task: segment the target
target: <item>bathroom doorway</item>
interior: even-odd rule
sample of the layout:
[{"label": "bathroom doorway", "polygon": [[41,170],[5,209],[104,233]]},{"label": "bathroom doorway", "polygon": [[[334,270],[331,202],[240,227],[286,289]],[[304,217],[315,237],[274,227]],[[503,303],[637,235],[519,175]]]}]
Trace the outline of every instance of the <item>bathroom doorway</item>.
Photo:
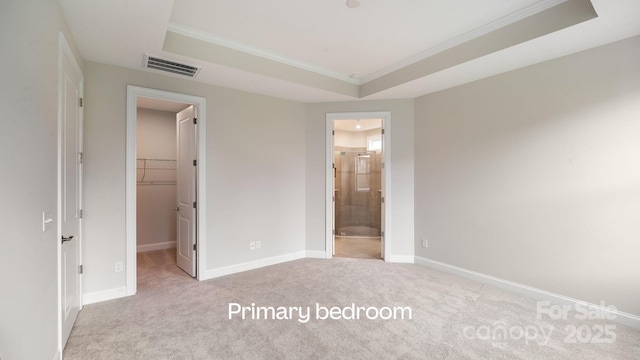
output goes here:
[{"label": "bathroom doorway", "polygon": [[374,114],[361,114],[356,116],[332,119],[329,125],[331,129],[331,180],[331,245],[332,256],[368,259],[384,259],[385,189],[384,118]]}]

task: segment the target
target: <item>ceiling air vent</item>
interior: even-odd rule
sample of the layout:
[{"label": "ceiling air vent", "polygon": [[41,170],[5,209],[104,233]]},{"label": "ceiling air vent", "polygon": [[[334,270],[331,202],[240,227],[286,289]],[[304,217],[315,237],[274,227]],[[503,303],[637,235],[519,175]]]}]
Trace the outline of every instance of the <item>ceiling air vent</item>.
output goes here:
[{"label": "ceiling air vent", "polygon": [[173,73],[194,78],[197,74],[199,72],[200,68],[193,66],[155,57],[149,55],[145,55],[145,59],[144,63],[145,67],[152,69]]}]

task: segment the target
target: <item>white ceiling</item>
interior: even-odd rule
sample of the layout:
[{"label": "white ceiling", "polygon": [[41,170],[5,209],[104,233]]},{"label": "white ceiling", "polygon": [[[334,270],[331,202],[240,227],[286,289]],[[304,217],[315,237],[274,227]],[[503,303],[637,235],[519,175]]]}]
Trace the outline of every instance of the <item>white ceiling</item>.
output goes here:
[{"label": "white ceiling", "polygon": [[[566,2],[582,2],[586,0],[406,0],[400,1],[364,0],[358,9],[347,8],[344,0],[276,0],[266,1],[244,0],[59,0],[82,57],[88,60],[142,70],[145,53],[202,67],[195,81],[304,102],[394,98],[411,98],[598,46],[640,34],[640,0],[591,0],[598,17],[519,43],[481,54],[473,58],[447,64],[431,72],[418,73],[402,78],[402,72],[453,47],[468,44],[473,40],[509,25],[525,21],[528,17],[558,9]],[[211,50],[204,55],[194,52],[194,48]],[[350,78],[353,73],[361,74],[359,79]],[[376,85],[386,79],[392,79],[381,86]]]},{"label": "white ceiling", "polygon": [[334,130],[344,131],[351,132],[362,132],[382,128],[382,119],[342,119],[334,121]]},{"label": "white ceiling", "polygon": [[137,98],[137,108],[148,109],[168,112],[172,112],[177,113],[187,108],[190,104],[181,103],[172,101],[153,98],[141,97],[141,96]]}]

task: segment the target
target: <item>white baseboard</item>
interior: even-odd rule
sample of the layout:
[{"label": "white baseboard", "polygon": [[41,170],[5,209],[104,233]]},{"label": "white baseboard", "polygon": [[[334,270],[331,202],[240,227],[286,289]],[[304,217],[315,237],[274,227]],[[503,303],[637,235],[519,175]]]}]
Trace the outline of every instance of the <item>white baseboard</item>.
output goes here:
[{"label": "white baseboard", "polygon": [[326,259],[326,253],[325,251],[311,250],[307,250],[305,253],[305,257],[307,258]]},{"label": "white baseboard", "polygon": [[127,287],[121,287],[119,288],[111,289],[87,294],[83,294],[83,305],[86,305],[115,299],[125,297],[127,296]]},{"label": "white baseboard", "polygon": [[387,262],[394,263],[406,263],[413,264],[415,261],[415,257],[410,255],[390,255],[388,259],[386,259]]},{"label": "white baseboard", "polygon": [[137,248],[137,252],[144,252],[151,251],[168,249],[175,248],[176,246],[176,241],[171,241],[169,242],[165,242],[150,244],[142,245],[138,245]]},{"label": "white baseboard", "polygon": [[415,264],[424,266],[470,279],[482,283],[497,287],[536,299],[541,300],[560,305],[568,305],[575,309],[576,306],[587,307],[591,310],[598,310],[600,314],[610,315],[614,322],[631,327],[640,329],[640,317],[635,315],[620,311],[611,309],[594,304],[557,294],[500,278],[495,277],[426,258],[415,256]]},{"label": "white baseboard", "polygon": [[51,359],[54,360],[61,360],[61,351],[58,349],[54,355],[55,356]]},{"label": "white baseboard", "polygon": [[246,271],[286,262],[301,259],[306,257],[306,251],[297,252],[268,258],[266,258],[257,260],[215,269],[207,270],[204,276],[201,280],[206,280],[228,275]]}]

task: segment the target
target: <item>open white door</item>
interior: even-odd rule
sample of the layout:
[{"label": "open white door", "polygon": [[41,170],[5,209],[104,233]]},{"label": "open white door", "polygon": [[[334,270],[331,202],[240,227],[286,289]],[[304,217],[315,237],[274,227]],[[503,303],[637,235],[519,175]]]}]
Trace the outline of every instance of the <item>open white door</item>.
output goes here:
[{"label": "open white door", "polygon": [[196,135],[196,113],[193,105],[177,114],[177,229],[177,265],[192,277],[196,277],[196,213],[197,209],[196,198],[197,150]]},{"label": "open white door", "polygon": [[80,259],[82,183],[82,116],[81,105],[83,77],[65,42],[67,51],[61,51],[60,62],[60,88],[59,105],[60,109],[59,146],[59,186],[60,196],[59,213],[61,238],[60,279],[62,348],[66,343],[81,307],[81,274]]}]

